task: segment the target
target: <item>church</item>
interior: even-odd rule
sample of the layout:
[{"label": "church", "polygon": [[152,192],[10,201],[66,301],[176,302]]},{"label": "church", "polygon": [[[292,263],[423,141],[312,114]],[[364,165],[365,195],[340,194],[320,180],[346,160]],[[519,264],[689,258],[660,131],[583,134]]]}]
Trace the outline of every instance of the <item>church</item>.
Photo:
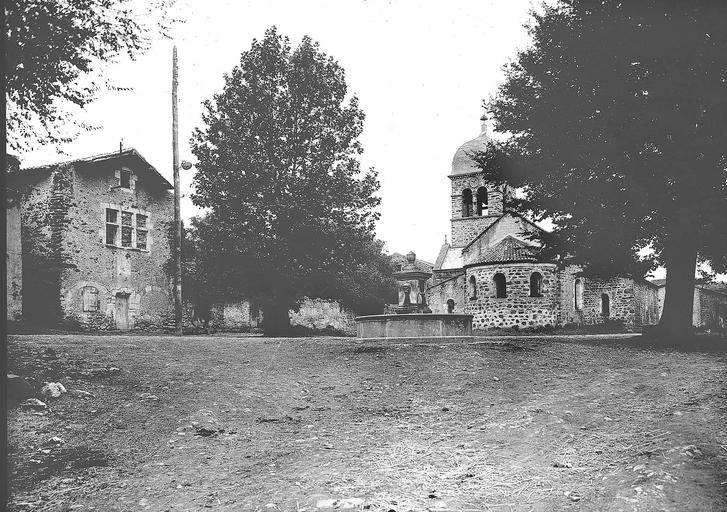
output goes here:
[{"label": "church", "polygon": [[484,179],[484,175],[471,158],[474,153],[485,150],[489,138],[483,117],[481,134],[462,145],[454,154],[451,172],[451,238],[441,247],[426,287],[425,301],[433,313],[461,313],[473,315],[473,329],[514,328],[525,329],[571,325],[622,324],[624,330],[632,331],[658,322],[658,287],[643,278],[619,276],[605,279],[582,276],[578,267],[572,266],[561,268],[553,262],[543,261],[538,256],[538,246],[528,235],[543,229],[519,214],[507,210],[505,204],[514,191],[510,186],[495,186]]}]

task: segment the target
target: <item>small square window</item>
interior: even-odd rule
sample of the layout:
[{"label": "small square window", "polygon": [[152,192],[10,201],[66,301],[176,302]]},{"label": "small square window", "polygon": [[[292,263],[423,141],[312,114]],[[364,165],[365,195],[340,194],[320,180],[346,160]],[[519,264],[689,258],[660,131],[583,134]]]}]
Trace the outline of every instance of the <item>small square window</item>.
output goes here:
[{"label": "small square window", "polygon": [[114,223],[114,224],[118,222],[118,211],[113,209],[106,209],[106,222],[109,223]]},{"label": "small square window", "polygon": [[120,187],[130,189],[131,187],[131,172],[128,170],[122,169],[120,172]]},{"label": "small square window", "polygon": [[110,224],[106,224],[106,245],[116,245],[116,237],[118,229],[117,225]]},{"label": "small square window", "polygon": [[133,229],[130,227],[122,226],[121,246],[127,248],[132,247],[132,233]]},{"label": "small square window", "polygon": [[142,230],[138,230],[137,233],[137,245],[136,245],[138,249],[147,249],[147,232]]},{"label": "small square window", "polygon": [[132,214],[133,213],[124,211],[123,213],[122,211],[122,225],[125,226],[132,226]]},{"label": "small square window", "polygon": [[140,229],[146,229],[147,227],[147,216],[143,215],[137,214],[136,219],[137,228]]}]

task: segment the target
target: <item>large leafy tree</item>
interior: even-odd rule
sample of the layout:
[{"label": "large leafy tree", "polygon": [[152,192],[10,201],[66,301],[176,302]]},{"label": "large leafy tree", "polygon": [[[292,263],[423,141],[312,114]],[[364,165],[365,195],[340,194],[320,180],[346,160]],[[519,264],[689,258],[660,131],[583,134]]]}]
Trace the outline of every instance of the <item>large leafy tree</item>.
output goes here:
[{"label": "large leafy tree", "polygon": [[154,36],[158,34],[166,35],[172,20],[166,16],[173,0],[155,0],[151,2],[136,2],[132,0],[6,0],[5,5],[5,31],[6,129],[9,147],[14,150],[30,149],[34,144],[62,142],[75,133],[69,126],[84,127],[73,117],[74,107],[82,107],[91,102],[102,87],[115,87],[106,83],[101,72],[104,64],[123,55],[133,58],[148,49]]},{"label": "large leafy tree", "polygon": [[[583,265],[586,273],[606,275],[628,272],[639,275],[662,263],[667,269],[666,299],[660,325],[664,334],[683,335],[691,328],[693,287],[696,261],[708,262],[715,271],[725,272],[727,265],[727,3],[704,0],[685,2],[601,0],[562,0],[535,13],[531,27],[532,45],[506,68],[506,80],[488,106],[494,117],[497,130],[510,136],[478,160],[491,179],[523,187],[524,195],[514,206],[554,220],[557,229],[544,237],[546,252],[559,253],[565,261]],[[639,259],[636,253],[646,246],[655,251],[650,258]]]},{"label": "large leafy tree", "polygon": [[207,258],[213,264],[225,296],[251,299],[262,307],[266,334],[284,334],[289,328],[288,311],[301,296],[335,296],[345,281],[371,263],[371,246],[375,244],[374,231],[379,198],[374,195],[379,186],[375,170],[362,171],[358,159],[362,149],[358,140],[364,117],[355,96],[348,97],[343,69],[306,36],[294,51],[287,40],[271,28],[242,55],[239,65],[226,77],[223,91],[205,103],[204,126],[194,132],[191,148],[198,161],[193,202],[208,211],[202,235],[211,251]]}]

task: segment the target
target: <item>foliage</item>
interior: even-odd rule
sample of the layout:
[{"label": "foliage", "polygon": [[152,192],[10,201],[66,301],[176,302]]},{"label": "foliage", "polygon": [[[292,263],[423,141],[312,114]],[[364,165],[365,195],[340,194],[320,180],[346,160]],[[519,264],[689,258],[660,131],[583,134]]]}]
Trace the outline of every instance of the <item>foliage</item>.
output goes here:
[{"label": "foliage", "polygon": [[[621,272],[640,274],[663,263],[669,274],[667,286],[679,284],[679,292],[666,293],[674,299],[681,294],[686,309],[697,256],[718,271],[727,271],[727,34],[727,4],[703,0],[690,2],[591,0],[563,0],[554,6],[545,6],[529,28],[533,45],[518,54],[517,60],[506,67],[506,80],[487,107],[494,115],[497,130],[510,135],[507,141],[477,159],[490,179],[524,187],[524,198],[514,201],[515,208],[553,219],[557,228],[543,240],[551,256],[559,253],[563,260],[584,265],[585,272],[609,275]],[[636,251],[647,246],[654,250],[653,256],[639,262]]]},{"label": "foliage", "polygon": [[363,152],[358,140],[364,117],[355,96],[348,98],[343,69],[306,36],[293,52],[288,40],[270,28],[262,40],[254,40],[251,49],[242,54],[240,64],[225,76],[225,88],[210,101],[205,102],[204,127],[194,131],[192,149],[198,161],[193,202],[208,211],[199,235],[209,252],[208,258],[219,277],[219,287],[227,298],[250,298],[262,306],[267,325],[286,322],[287,312],[300,296],[343,298],[347,290],[352,304],[371,300],[360,276],[370,270],[379,271],[384,265],[374,231],[380,199],[374,195],[379,186],[375,170],[362,171],[357,157]]},{"label": "foliage", "polygon": [[167,19],[166,14],[174,0],[158,0],[142,4],[131,0],[8,0],[5,4],[6,41],[5,52],[6,96],[6,131],[10,148],[14,150],[27,149],[34,143],[55,143],[64,140],[63,127],[73,121],[71,110],[73,106],[82,107],[92,101],[103,83],[99,71],[103,63],[111,61],[125,53],[131,59],[149,49],[153,35],[158,33],[165,34],[173,20]]}]

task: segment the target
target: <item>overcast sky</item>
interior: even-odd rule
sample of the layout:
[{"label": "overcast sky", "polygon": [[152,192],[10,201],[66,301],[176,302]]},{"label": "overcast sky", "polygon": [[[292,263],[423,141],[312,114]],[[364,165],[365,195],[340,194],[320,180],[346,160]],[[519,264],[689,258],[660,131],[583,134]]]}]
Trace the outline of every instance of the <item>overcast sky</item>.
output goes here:
[{"label": "overcast sky", "polygon": [[[201,103],[223,88],[223,74],[238,64],[241,52],[248,50],[253,38],[261,38],[268,27],[274,25],[296,45],[305,34],[319,42],[322,50],[336,59],[345,70],[349,90],[357,95],[366,117],[362,138],[364,167],[374,166],[380,173],[382,205],[378,233],[390,252],[415,251],[422,259],[433,261],[450,227],[449,173],[453,154],[462,143],[479,135],[482,100],[492,95],[503,78],[502,66],[528,44],[524,26],[532,4],[529,0],[388,1],[336,0],[250,0],[179,0],[172,14],[187,21],[173,28],[173,40],[159,39],[148,53],[134,61],[111,64],[106,71],[112,83],[134,90],[105,92],[84,113],[84,122],[101,126],[61,148],[67,154],[59,156],[52,147],[20,155],[24,166],[118,150],[121,138],[125,147],[133,146],[171,181],[171,47],[176,42],[179,54],[180,155],[184,159],[193,160],[188,146],[192,130],[201,124]],[[183,194],[189,193],[194,170],[183,172]],[[184,218],[198,213],[187,197],[182,204]]]}]

